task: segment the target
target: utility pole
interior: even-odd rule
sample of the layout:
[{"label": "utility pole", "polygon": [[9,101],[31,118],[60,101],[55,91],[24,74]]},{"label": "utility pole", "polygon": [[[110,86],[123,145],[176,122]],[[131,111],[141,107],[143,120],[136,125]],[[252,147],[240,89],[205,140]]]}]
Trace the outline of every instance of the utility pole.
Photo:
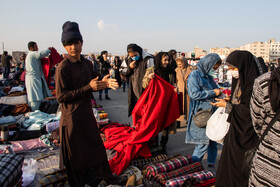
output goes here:
[{"label": "utility pole", "polygon": [[2,48],[4,54],[4,42],[2,42]]}]

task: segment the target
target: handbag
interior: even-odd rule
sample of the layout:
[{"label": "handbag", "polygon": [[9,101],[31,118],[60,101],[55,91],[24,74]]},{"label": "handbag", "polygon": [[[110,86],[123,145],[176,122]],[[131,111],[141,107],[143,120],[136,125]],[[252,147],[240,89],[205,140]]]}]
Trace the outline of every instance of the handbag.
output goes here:
[{"label": "handbag", "polygon": [[228,116],[227,112],[226,114],[225,112],[225,108],[223,107],[219,107],[213,114],[210,118],[207,123],[206,130],[206,135],[210,140],[215,141],[222,144],[225,137],[229,129],[230,125],[231,124],[227,122]]},{"label": "handbag", "polygon": [[242,164],[242,168],[241,172],[242,172],[244,178],[249,178],[249,174],[251,171],[253,159],[257,150],[258,150],[260,144],[272,126],[277,120],[280,116],[280,109],[279,109],[274,117],[271,121],[268,126],[265,130],[261,137],[258,141],[256,145],[252,148],[250,150],[246,151],[244,155],[244,159]]},{"label": "handbag", "polygon": [[202,110],[200,109],[194,116],[194,123],[197,127],[202,128],[206,127],[207,123],[207,122],[211,116],[212,115],[212,111],[211,109],[207,110]]}]

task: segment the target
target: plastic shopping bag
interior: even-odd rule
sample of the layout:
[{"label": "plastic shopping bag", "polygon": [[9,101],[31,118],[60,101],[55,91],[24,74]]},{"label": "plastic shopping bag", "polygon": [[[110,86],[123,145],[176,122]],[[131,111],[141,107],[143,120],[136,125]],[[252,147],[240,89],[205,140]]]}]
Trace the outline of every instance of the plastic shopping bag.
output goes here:
[{"label": "plastic shopping bag", "polygon": [[223,107],[219,107],[213,114],[210,118],[207,123],[206,130],[206,134],[209,139],[213,141],[215,141],[222,144],[224,139],[229,129],[230,123],[227,122],[228,115],[229,114],[225,113],[225,108]]}]

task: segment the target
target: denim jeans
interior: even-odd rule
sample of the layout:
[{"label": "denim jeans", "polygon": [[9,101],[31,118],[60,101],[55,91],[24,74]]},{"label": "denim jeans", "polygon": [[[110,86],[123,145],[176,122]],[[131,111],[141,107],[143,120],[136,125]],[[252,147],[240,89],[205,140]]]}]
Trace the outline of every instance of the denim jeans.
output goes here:
[{"label": "denim jeans", "polygon": [[[108,88],[106,88],[105,91],[105,95],[108,95]],[[104,90],[100,90],[99,93],[99,95],[102,95],[103,91]]]},{"label": "denim jeans", "polygon": [[213,141],[212,142],[210,139],[209,144],[197,144],[195,147],[195,149],[192,156],[192,160],[195,162],[200,162],[203,158],[207,151],[207,158],[208,164],[214,165],[216,161],[217,153],[217,143]]}]

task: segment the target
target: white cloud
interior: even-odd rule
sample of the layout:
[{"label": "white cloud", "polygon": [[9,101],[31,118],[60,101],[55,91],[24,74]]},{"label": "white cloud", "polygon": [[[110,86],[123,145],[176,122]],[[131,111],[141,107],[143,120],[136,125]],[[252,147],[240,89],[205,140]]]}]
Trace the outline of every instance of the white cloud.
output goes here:
[{"label": "white cloud", "polygon": [[119,28],[117,26],[112,24],[107,24],[103,22],[105,21],[101,20],[97,22],[97,26],[100,31],[108,30],[113,29],[113,30],[117,30]]}]

